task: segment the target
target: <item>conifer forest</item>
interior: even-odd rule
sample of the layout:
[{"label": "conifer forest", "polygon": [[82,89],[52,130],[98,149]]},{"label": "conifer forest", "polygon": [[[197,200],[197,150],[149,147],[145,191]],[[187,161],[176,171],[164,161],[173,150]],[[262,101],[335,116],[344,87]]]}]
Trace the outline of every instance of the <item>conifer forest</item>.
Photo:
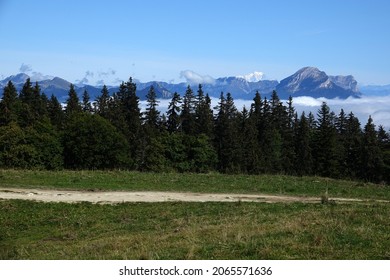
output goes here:
[{"label": "conifer forest", "polygon": [[189,85],[185,93],[174,93],[166,112],[159,112],[155,89],[152,85],[147,95],[147,105],[145,111],[141,111],[135,82],[130,78],[127,82],[123,82],[116,93],[110,95],[105,85],[96,100],[90,100],[87,90],[79,98],[72,84],[64,107],[55,96],[48,97],[42,92],[38,83],[34,84],[28,79],[19,93],[10,81],[5,88],[0,103],[0,168],[35,169],[55,170],[60,169],[119,169],[158,172],[186,172],[203,173],[210,172],[256,174],[285,174],[299,176],[313,175],[326,177],[361,180],[375,182],[390,182],[390,138],[384,127],[375,125],[371,117],[363,123],[351,112],[332,112],[325,102],[316,113],[298,114],[294,108],[292,98],[283,104],[275,90],[269,99],[263,98],[257,91],[249,108],[237,108],[230,93],[221,93],[218,105],[213,108],[209,97],[200,84],[196,93]]}]

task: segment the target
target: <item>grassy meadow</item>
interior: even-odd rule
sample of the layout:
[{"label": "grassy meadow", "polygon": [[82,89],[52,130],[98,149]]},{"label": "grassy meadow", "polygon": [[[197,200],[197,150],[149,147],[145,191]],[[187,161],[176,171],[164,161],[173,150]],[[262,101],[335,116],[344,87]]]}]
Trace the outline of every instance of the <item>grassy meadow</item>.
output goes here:
[{"label": "grassy meadow", "polygon": [[359,182],[317,177],[298,177],[278,175],[229,175],[217,173],[200,174],[184,173],[149,173],[122,171],[51,171],[17,170],[0,170],[0,187],[23,188],[54,189],[97,191],[168,191],[214,193],[273,194],[304,196],[316,196],[321,197],[327,190],[330,197],[355,198],[378,199],[390,200],[390,186]]},{"label": "grassy meadow", "polygon": [[[86,203],[69,204],[61,203],[49,203],[15,200],[0,200],[0,259],[390,259],[390,203],[371,202],[342,204],[334,203],[315,204],[293,203],[248,203],[244,202],[224,203],[209,202],[205,203],[166,202],[162,203],[127,203],[112,205],[105,205]],[[389,187],[350,181],[341,181],[315,177],[259,176],[208,174],[161,174],[115,171],[61,171],[57,172],[2,170],[0,174],[0,187],[96,190],[127,190],[258,193],[282,194],[321,197],[327,188],[330,196],[389,200]]]}]

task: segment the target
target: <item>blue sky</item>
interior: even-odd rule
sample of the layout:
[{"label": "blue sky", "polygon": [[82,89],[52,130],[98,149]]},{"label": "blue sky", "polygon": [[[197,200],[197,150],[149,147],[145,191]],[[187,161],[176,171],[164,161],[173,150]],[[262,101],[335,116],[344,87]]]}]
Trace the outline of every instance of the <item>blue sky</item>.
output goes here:
[{"label": "blue sky", "polygon": [[142,81],[157,80],[178,82],[184,80],[179,74],[185,70],[215,77],[242,75],[257,71],[264,72],[267,78],[280,80],[304,66],[315,66],[330,74],[352,74],[361,84],[390,84],[390,1],[381,0],[305,1],[258,0],[234,1],[225,0],[191,1],[174,0],[156,1],[145,0],[121,1],[79,1],[70,0],[44,1],[0,0],[0,77],[18,73],[22,70],[30,74],[60,76],[72,82],[83,81],[92,84],[100,83],[115,84],[131,76]]}]

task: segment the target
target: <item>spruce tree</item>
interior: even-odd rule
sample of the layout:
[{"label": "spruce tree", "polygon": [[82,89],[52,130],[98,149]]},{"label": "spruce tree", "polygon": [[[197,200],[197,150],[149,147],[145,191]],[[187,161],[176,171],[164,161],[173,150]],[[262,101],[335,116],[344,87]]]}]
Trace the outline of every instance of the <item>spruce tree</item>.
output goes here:
[{"label": "spruce tree", "polygon": [[18,96],[17,91],[15,87],[11,81],[9,81],[3,90],[3,97],[1,101],[0,102],[0,126],[3,125],[7,125],[12,121],[17,121],[17,110],[19,99],[18,101]]},{"label": "spruce tree", "polygon": [[359,121],[352,112],[346,117],[343,145],[344,145],[344,164],[345,168],[344,172],[344,176],[355,179],[356,178],[361,178],[360,173],[362,161],[362,153],[361,149],[362,145],[362,134],[361,125]]},{"label": "spruce tree", "polygon": [[[253,112],[248,112],[246,108],[244,107],[240,116],[241,117],[239,130],[240,132],[240,139],[242,151],[241,166],[242,171],[246,172],[250,174],[256,174],[260,173],[261,159],[261,154],[260,147],[258,139],[258,131],[256,125],[256,118],[252,117],[254,115]],[[253,105],[250,109],[253,110]]]},{"label": "spruce tree", "polygon": [[73,114],[81,113],[82,112],[82,108],[77,94],[76,92],[73,84],[70,84],[70,88],[68,94],[68,99],[67,99],[65,112],[67,117],[69,117]]},{"label": "spruce tree", "polygon": [[183,100],[181,114],[182,131],[186,134],[190,135],[194,135],[195,131],[195,104],[194,95],[192,90],[190,86],[188,85],[187,89],[183,98]]},{"label": "spruce tree", "polygon": [[377,182],[382,179],[383,161],[382,153],[381,152],[376,130],[375,131],[375,126],[370,115],[368,121],[364,128],[363,144],[362,149],[362,168],[361,173],[364,179]]},{"label": "spruce tree", "polygon": [[145,124],[151,128],[155,130],[157,130],[159,126],[159,121],[160,113],[157,109],[157,108],[159,101],[157,100],[157,96],[153,86],[152,84],[146,96],[147,97],[147,101],[145,117]]},{"label": "spruce tree", "polygon": [[240,172],[241,145],[238,130],[238,125],[239,123],[238,118],[239,114],[234,104],[234,101],[230,93],[227,93],[226,100],[223,93],[221,92],[220,101],[216,109],[218,110],[215,127],[215,147],[218,157],[218,169],[222,172],[235,173]]},{"label": "spruce tree", "polygon": [[57,96],[52,95],[48,103],[48,115],[53,126],[59,130],[62,130],[64,126],[64,116],[65,118],[64,112],[61,105],[56,97]]},{"label": "spruce tree", "polygon": [[299,176],[308,175],[312,174],[313,166],[313,160],[311,150],[310,140],[311,136],[309,123],[306,117],[304,112],[303,112],[298,123],[298,127],[296,131],[295,144],[295,156],[296,154],[295,163],[295,171]]},{"label": "spruce tree", "polygon": [[317,127],[315,135],[315,145],[313,153],[315,162],[315,170],[318,175],[329,177],[333,177],[338,176],[339,171],[338,168],[338,160],[336,150],[336,130],[334,126],[332,115],[328,106],[324,101],[317,114],[318,118],[317,122]]},{"label": "spruce tree", "polygon": [[141,112],[139,106],[139,99],[136,93],[136,86],[131,77],[129,79],[120,90],[119,96],[120,100],[120,104],[122,109],[123,118],[126,126],[125,135],[130,145],[130,157],[135,160],[135,165],[131,167],[136,169],[139,165],[139,148],[141,144]]},{"label": "spruce tree", "polygon": [[101,91],[101,95],[97,97],[96,103],[97,107],[97,113],[101,116],[106,119],[109,119],[109,115],[110,115],[109,109],[110,97],[108,89],[106,85],[103,85],[103,87]]},{"label": "spruce tree", "polygon": [[176,91],[173,95],[171,102],[169,104],[167,114],[168,119],[167,122],[167,128],[170,133],[173,133],[178,131],[181,125],[180,113],[181,111],[180,103],[182,102],[180,96]]},{"label": "spruce tree", "polygon": [[202,87],[202,85],[199,85],[197,99],[196,97],[195,114],[195,125],[196,123],[195,135],[204,134],[210,138],[212,137],[213,125],[213,113],[211,109],[211,100],[208,94],[204,95]]},{"label": "spruce tree", "polygon": [[21,101],[29,105],[33,103],[32,102],[34,98],[34,92],[30,78],[27,78],[26,82],[24,83],[21,91],[19,97]]},{"label": "spruce tree", "polygon": [[82,100],[82,110],[83,112],[92,113],[93,109],[92,110],[92,105],[90,101],[90,96],[87,90],[85,89],[83,93]]},{"label": "spruce tree", "polygon": [[384,175],[383,180],[384,180],[389,183],[390,181],[390,137],[389,133],[385,131],[384,127],[381,124],[378,128],[378,136],[379,146],[381,150],[381,153],[383,157],[383,173],[382,171],[383,177]]}]

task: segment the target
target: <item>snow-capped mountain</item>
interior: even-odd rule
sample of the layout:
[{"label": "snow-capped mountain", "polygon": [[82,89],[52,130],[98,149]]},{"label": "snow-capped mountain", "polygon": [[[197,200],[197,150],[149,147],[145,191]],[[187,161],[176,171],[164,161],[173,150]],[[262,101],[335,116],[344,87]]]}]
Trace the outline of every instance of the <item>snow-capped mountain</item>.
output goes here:
[{"label": "snow-capped mountain", "polygon": [[241,76],[237,76],[237,78],[242,78],[248,82],[250,82],[254,83],[258,82],[262,80],[264,76],[264,73],[262,72],[256,72],[255,70],[255,72],[245,75]]},{"label": "snow-capped mountain", "polygon": [[292,97],[301,96],[321,97],[334,98],[338,97],[344,99],[350,97],[358,97],[362,94],[357,89],[357,83],[352,76],[338,76],[330,77],[324,72],[314,67],[304,67],[296,72],[296,73],[282,80],[276,88],[276,90],[281,98],[286,98],[291,95]]},{"label": "snow-capped mountain", "polygon": [[[264,76],[262,72],[256,72],[243,76],[218,78],[212,83],[203,85],[203,91],[213,97],[218,98],[223,91],[225,93],[230,92],[235,99],[244,99],[249,100],[253,99],[255,92],[259,91],[263,97],[269,97],[273,90],[276,90],[281,99],[287,99],[290,95],[294,97],[301,96],[321,97],[332,98],[338,97],[343,99],[350,97],[359,97],[361,94],[358,89],[356,80],[351,76],[329,76],[324,72],[314,67],[305,67],[288,77],[279,82],[275,80],[263,80]],[[175,91],[183,95],[188,87],[188,83],[180,83],[176,84],[170,83],[153,81],[145,83],[134,80],[137,85],[137,93],[141,100],[145,100],[148,91],[153,84],[158,98],[165,99],[170,99]],[[70,82],[58,77],[45,80],[38,82],[42,90],[49,98],[53,93],[61,102],[65,102],[68,96]],[[14,75],[0,81],[0,91],[11,80],[19,91],[29,76],[22,73]],[[80,85],[75,85],[75,89],[81,98],[83,91],[87,90],[92,100],[95,100],[101,93],[102,86]],[[119,85],[108,87],[110,94],[119,91]],[[192,89],[196,95],[198,89],[198,85],[191,85]]]}]

